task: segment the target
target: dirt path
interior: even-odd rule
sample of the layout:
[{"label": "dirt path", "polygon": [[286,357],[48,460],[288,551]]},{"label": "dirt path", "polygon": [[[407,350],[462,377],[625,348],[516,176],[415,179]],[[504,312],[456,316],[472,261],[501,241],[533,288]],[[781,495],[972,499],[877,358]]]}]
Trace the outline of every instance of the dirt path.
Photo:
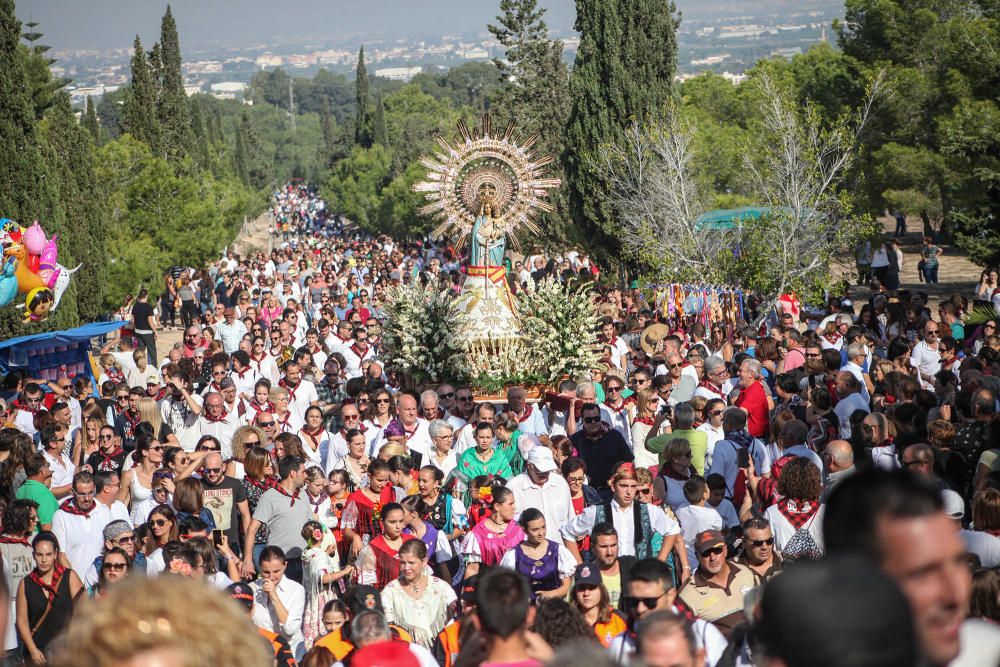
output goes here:
[{"label": "dirt path", "polygon": [[[269,213],[264,213],[251,222],[246,228],[242,229],[232,245],[235,252],[244,257],[257,251],[270,252],[271,234],[271,217]],[[179,328],[171,330],[162,330],[157,336],[157,349],[159,356],[163,357],[174,344],[182,341],[183,331]]]},{"label": "dirt path", "polygon": [[[907,220],[907,234],[900,239],[904,257],[903,266],[900,272],[900,288],[913,292],[922,291],[928,294],[930,303],[935,305],[931,312],[936,312],[936,304],[958,293],[971,300],[972,295],[979,278],[982,268],[969,260],[961,249],[952,244],[939,244],[943,251],[939,258],[938,284],[922,283],[916,266],[920,259],[919,251],[922,244],[921,223],[920,218],[912,217]],[[852,284],[851,295],[867,299],[871,293],[866,287],[853,286],[857,274],[851,273]],[[891,218],[883,219],[883,225],[886,233],[885,238],[890,238],[895,228],[895,221]]]}]

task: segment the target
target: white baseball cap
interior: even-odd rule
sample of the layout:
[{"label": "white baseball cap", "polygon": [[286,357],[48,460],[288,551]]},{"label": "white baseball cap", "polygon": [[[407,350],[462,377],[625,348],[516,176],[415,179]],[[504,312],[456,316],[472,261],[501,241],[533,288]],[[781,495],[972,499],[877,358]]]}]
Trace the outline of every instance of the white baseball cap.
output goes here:
[{"label": "white baseball cap", "polygon": [[530,452],[527,459],[527,463],[532,465],[540,473],[545,473],[554,471],[558,467],[555,462],[551,451],[545,445],[536,445]]},{"label": "white baseball cap", "polygon": [[950,489],[946,489],[942,491],[945,513],[952,518],[960,520],[964,517],[965,509],[965,505],[964,500],[960,494]]}]

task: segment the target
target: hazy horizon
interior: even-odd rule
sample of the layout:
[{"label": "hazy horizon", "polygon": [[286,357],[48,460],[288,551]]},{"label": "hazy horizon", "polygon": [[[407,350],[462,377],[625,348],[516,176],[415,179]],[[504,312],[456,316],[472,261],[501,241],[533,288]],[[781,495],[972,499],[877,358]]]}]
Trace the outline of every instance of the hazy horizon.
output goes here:
[{"label": "hazy horizon", "polygon": [[[198,50],[225,47],[248,47],[260,44],[280,45],[284,41],[349,39],[354,36],[376,39],[408,39],[449,34],[471,34],[483,31],[499,12],[500,0],[372,0],[362,3],[339,0],[286,0],[279,4],[267,0],[175,0],[170,3],[177,23],[183,49]],[[144,0],[23,0],[17,3],[16,14],[25,23],[31,18],[40,24],[38,30],[44,34],[42,42],[56,49],[105,49],[130,47],[137,33],[146,45],[158,40],[160,20],[168,3]],[[830,6],[832,0],[813,0],[801,3],[790,0],[676,0],[684,16],[691,17],[753,9],[759,12],[769,7],[800,8],[808,6]],[[553,30],[566,31],[572,28],[575,17],[575,0],[539,0],[539,6],[547,9],[545,20]]]}]

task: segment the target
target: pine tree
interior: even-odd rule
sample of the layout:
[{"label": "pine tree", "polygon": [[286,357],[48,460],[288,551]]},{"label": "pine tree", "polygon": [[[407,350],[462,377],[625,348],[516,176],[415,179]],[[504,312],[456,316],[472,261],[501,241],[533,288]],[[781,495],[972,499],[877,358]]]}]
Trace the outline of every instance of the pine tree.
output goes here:
[{"label": "pine tree", "polygon": [[[546,10],[537,6],[536,0],[501,0],[498,24],[487,26],[505,49],[505,58],[493,60],[499,71],[502,86],[491,98],[491,108],[500,127],[512,119],[516,121],[522,137],[538,132],[540,136],[536,149],[538,154],[558,157],[562,152],[562,141],[569,110],[569,74],[562,56],[563,42],[549,39],[548,29],[543,19]],[[541,236],[548,242],[566,243],[576,239],[577,233],[568,220],[567,203],[563,191],[551,191],[548,200],[557,207],[555,212],[545,214],[540,218]],[[555,178],[563,178],[561,165],[553,162],[547,169],[547,176]]]},{"label": "pine tree", "polygon": [[322,144],[319,148],[320,164],[327,168],[331,168],[333,165],[332,157],[336,147],[335,142],[336,140],[333,119],[330,111],[329,100],[325,96],[322,101],[320,113],[320,125],[322,137]]},{"label": "pine tree", "polygon": [[134,42],[134,48],[131,64],[131,74],[132,78],[129,95],[126,100],[125,128],[134,138],[147,144],[154,154],[159,154],[160,134],[156,114],[156,88],[148,62],[138,34]]},{"label": "pine tree", "polygon": [[385,111],[381,93],[378,93],[376,100],[375,110],[372,123],[372,138],[374,143],[384,146],[389,146],[388,133],[385,116]]},{"label": "pine tree", "polygon": [[170,160],[176,163],[188,154],[193,141],[188,105],[181,69],[181,55],[176,25],[169,4],[162,19],[160,45],[162,61],[162,86],[157,113],[161,128],[163,153]]},{"label": "pine tree", "polygon": [[625,128],[634,120],[642,121],[662,107],[670,97],[676,62],[676,32],[679,22],[674,4],[653,0],[577,0],[577,18],[575,29],[582,35],[570,83],[571,110],[565,135],[564,165],[572,217],[591,240],[592,248],[606,259],[620,259],[621,245],[617,237],[613,214],[604,196],[610,186],[587,164],[594,149],[620,139]]},{"label": "pine tree", "polygon": [[[65,219],[58,189],[58,179],[50,172],[36,129],[34,112],[29,94],[28,80],[19,50],[21,24],[15,17],[14,0],[0,0],[0,114],[0,210],[5,216],[20,222],[41,221],[48,234],[64,231]],[[70,301],[61,305],[58,312],[42,325],[34,325],[30,328],[20,324],[20,313],[12,307],[0,308],[0,339],[75,323],[76,316],[71,296]]]},{"label": "pine tree", "polygon": [[372,143],[371,128],[371,120],[368,108],[369,84],[364,56],[364,47],[362,46],[359,52],[356,71],[356,100],[355,143],[365,147],[370,147]]},{"label": "pine tree", "polygon": [[57,60],[45,55],[52,47],[37,42],[45,35],[37,30],[39,23],[32,21],[26,24],[28,30],[22,34],[22,38],[28,42],[28,48],[20,50],[28,78],[36,119],[41,120],[47,110],[53,106],[57,93],[70,83],[73,79],[53,77],[49,68]]},{"label": "pine tree", "polygon": [[239,133],[242,137],[246,165],[250,186],[256,189],[261,189],[267,185],[269,170],[268,165],[264,163],[262,146],[258,135],[248,114],[244,112],[240,121]]},{"label": "pine tree", "polygon": [[100,135],[100,127],[97,116],[96,107],[91,96],[86,96],[86,106],[82,124],[92,138],[96,145],[100,145],[101,136]]}]

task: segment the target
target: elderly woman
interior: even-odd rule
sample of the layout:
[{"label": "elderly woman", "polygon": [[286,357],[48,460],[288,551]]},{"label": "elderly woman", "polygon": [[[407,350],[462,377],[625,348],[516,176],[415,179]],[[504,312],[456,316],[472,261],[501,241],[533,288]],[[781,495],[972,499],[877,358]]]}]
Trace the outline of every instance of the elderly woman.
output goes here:
[{"label": "elderly woman", "polygon": [[443,419],[437,419],[428,424],[428,431],[434,447],[428,454],[426,464],[436,466],[446,478],[457,465],[457,455],[453,448],[454,427]]},{"label": "elderly woman", "polygon": [[289,391],[283,387],[275,387],[271,389],[270,400],[274,407],[273,414],[278,433],[296,433],[303,425],[301,419],[297,417],[293,411],[289,409],[290,395]]}]

